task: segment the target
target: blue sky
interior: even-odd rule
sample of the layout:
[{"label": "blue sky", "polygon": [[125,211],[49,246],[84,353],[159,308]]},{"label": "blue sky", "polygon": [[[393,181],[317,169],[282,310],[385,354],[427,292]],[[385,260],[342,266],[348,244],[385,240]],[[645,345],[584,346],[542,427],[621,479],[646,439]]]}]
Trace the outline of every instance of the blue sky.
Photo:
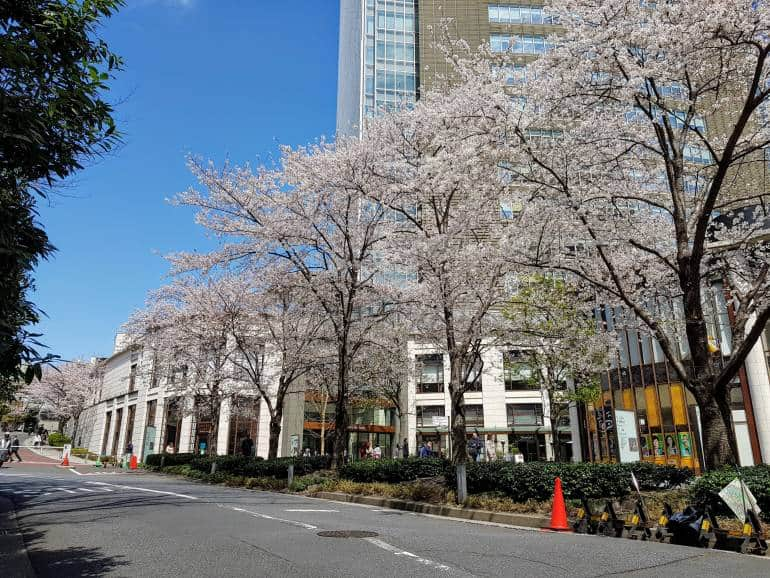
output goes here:
[{"label": "blue sky", "polygon": [[276,151],[279,143],[300,145],[334,133],[336,98],[338,0],[127,0],[127,7],[109,21],[101,33],[113,50],[125,58],[125,69],[113,83],[110,99],[118,104],[116,118],[124,136],[124,145],[111,156],[90,164],[40,208],[41,219],[59,253],[38,268],[35,301],[48,314],[39,327],[50,350],[66,359],[82,356],[111,354],[115,332],[133,310],[143,305],[147,291],[162,284],[169,268],[161,255],[178,250],[205,250],[213,244],[194,223],[192,211],[168,206],[166,199],[194,184],[184,162],[190,153],[220,162],[255,163]]}]

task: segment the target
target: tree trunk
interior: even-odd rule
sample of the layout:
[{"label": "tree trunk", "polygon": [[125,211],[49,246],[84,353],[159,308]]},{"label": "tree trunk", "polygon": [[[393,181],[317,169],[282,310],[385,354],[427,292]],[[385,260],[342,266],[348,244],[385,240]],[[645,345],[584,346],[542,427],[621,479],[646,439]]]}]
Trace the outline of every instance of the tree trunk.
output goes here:
[{"label": "tree trunk", "polygon": [[466,463],[468,458],[467,449],[466,425],[464,411],[464,395],[462,390],[458,391],[451,391],[452,421],[451,427],[452,437],[452,463],[456,465]]},{"label": "tree trunk", "polygon": [[337,468],[341,467],[345,462],[345,455],[348,445],[348,435],[349,418],[347,404],[348,400],[347,389],[347,350],[346,345],[342,345],[339,349],[338,354],[338,371],[337,396],[335,408],[334,457],[334,462]]},{"label": "tree trunk", "polygon": [[268,459],[277,459],[279,440],[282,428],[282,411],[278,408],[281,406],[276,406],[276,412],[271,416],[269,426],[269,440]]},{"label": "tree trunk", "polygon": [[209,438],[207,455],[211,456],[217,456],[217,446],[219,426],[219,408],[217,408],[216,413],[212,417],[211,427],[209,433]]},{"label": "tree trunk", "polygon": [[737,463],[737,445],[735,439],[732,421],[732,415],[729,405],[729,399],[720,402],[714,397],[703,391],[695,396],[699,406],[703,443],[703,454],[706,470],[712,470]]}]

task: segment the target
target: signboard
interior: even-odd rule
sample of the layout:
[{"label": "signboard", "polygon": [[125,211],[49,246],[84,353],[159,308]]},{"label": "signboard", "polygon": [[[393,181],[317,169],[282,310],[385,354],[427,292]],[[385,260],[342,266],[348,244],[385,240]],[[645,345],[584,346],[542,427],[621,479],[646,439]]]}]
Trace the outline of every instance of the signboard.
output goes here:
[{"label": "signboard", "polygon": [[290,444],[291,456],[295,456],[299,454],[299,436],[296,434],[292,434],[290,437]]},{"label": "signboard", "polygon": [[448,417],[446,416],[432,416],[432,425],[435,427],[448,427]]},{"label": "signboard", "polygon": [[740,521],[744,521],[746,517],[746,509],[753,509],[757,515],[761,512],[754,497],[747,486],[736,477],[732,482],[723,488],[718,494]]},{"label": "signboard", "polygon": [[636,462],[640,460],[640,446],[635,423],[635,414],[633,411],[619,410],[615,410],[615,418],[614,422],[616,427],[619,445],[619,456],[620,462]]},{"label": "signboard", "polygon": [[513,454],[514,463],[524,463],[525,459],[523,454],[519,453],[515,453],[517,454]]}]

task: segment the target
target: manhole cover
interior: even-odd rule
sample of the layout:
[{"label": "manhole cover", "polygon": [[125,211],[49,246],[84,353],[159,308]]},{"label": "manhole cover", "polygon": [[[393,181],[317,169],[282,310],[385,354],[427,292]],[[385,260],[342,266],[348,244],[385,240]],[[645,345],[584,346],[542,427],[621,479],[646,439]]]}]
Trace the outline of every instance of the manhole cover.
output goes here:
[{"label": "manhole cover", "polygon": [[317,533],[317,536],[335,538],[365,538],[378,536],[378,533],[370,531],[352,530],[332,530],[328,531],[321,531]]}]

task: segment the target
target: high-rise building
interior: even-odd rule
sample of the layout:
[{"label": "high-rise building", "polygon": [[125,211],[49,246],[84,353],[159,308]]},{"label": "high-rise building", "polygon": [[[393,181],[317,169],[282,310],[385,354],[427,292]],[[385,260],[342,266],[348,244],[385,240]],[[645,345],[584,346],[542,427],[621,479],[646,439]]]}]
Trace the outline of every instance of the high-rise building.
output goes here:
[{"label": "high-rise building", "polygon": [[[337,133],[356,136],[365,131],[366,119],[395,106],[408,106],[452,73],[438,45],[448,37],[465,40],[472,51],[485,42],[492,52],[512,52],[517,62],[508,72],[510,83],[526,82],[526,64],[549,50],[549,36],[559,31],[559,21],[543,7],[543,0],[341,0]],[[618,438],[613,417],[618,410],[633,416],[634,441],[643,460],[695,467],[702,461],[698,410],[694,400],[672,374],[665,359],[639,336],[622,334],[617,360],[602,378],[602,401],[579,418],[573,410],[560,426],[567,450],[561,458],[618,459]],[[546,399],[529,386],[520,367],[507,361],[516,357],[516,351],[486,351],[480,388],[466,394],[466,419],[478,431],[512,447],[518,446],[527,459],[552,459]],[[770,348],[770,329],[748,357],[745,368],[736,379],[732,397],[733,416],[741,464],[770,460],[770,360],[765,352]],[[448,368],[444,354],[415,345],[413,356],[423,370],[409,382],[408,395],[409,416],[405,424],[411,446],[431,440],[434,448],[447,448],[448,438],[444,424],[450,414],[444,377]],[[766,163],[753,163],[737,186],[752,182],[765,182]]]},{"label": "high-rise building", "polygon": [[446,33],[453,38],[463,38],[473,50],[483,43],[489,42],[492,50],[520,53],[522,65],[548,49],[547,36],[555,30],[556,23],[539,4],[526,0],[514,2],[490,2],[486,0],[341,0],[337,122],[338,134],[358,135],[363,129],[366,118],[376,115],[378,111],[400,106],[408,106],[419,98],[420,92],[433,86],[436,78],[448,74],[448,69],[443,55],[437,47]]}]

